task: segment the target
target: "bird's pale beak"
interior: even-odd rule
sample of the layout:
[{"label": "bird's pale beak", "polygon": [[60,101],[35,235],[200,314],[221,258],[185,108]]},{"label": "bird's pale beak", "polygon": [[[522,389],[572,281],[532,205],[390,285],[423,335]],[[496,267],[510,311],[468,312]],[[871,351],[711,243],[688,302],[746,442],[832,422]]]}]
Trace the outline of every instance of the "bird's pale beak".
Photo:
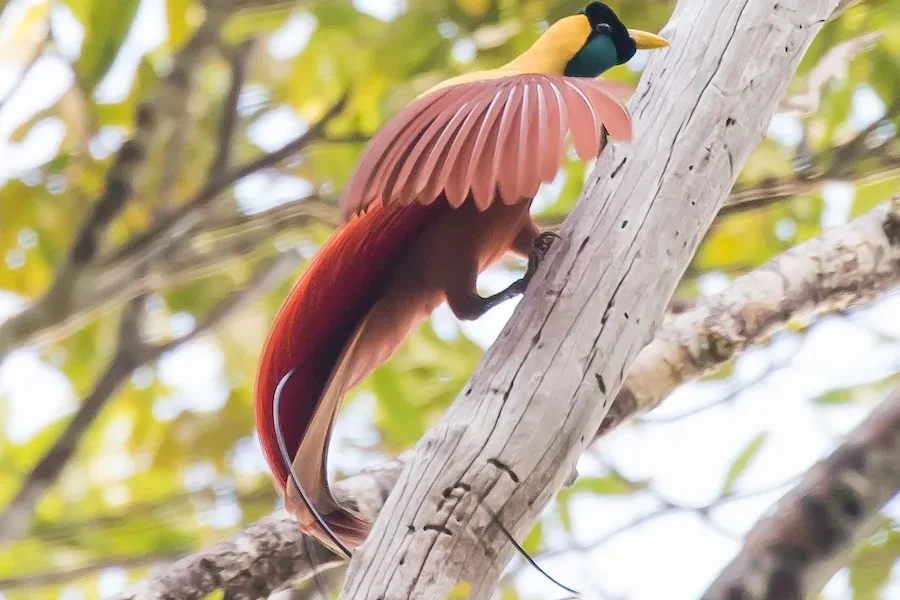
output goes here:
[{"label": "bird's pale beak", "polygon": [[629,29],[628,32],[629,36],[634,40],[638,49],[653,49],[669,47],[670,46],[670,42],[661,36],[651,33],[639,30]]}]

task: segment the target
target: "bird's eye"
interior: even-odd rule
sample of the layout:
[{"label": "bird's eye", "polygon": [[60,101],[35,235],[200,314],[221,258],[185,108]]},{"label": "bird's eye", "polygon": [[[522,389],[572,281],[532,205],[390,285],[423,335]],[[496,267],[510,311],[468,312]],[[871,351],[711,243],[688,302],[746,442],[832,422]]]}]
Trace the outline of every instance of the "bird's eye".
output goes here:
[{"label": "bird's eye", "polygon": [[611,26],[607,23],[598,23],[594,29],[596,33],[605,35],[609,35],[612,33]]}]

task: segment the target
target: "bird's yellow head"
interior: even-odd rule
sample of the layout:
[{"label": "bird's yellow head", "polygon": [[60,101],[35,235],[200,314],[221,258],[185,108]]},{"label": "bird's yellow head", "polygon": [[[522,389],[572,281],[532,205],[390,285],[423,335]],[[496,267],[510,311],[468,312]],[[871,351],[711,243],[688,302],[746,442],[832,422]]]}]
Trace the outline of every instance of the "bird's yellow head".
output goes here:
[{"label": "bird's yellow head", "polygon": [[552,27],[582,40],[581,45],[566,64],[564,74],[577,77],[595,77],[614,66],[624,63],[631,59],[637,49],[648,49],[668,47],[670,43],[660,36],[638,30],[627,29],[612,9],[602,2],[591,2],[577,14],[560,21]]}]

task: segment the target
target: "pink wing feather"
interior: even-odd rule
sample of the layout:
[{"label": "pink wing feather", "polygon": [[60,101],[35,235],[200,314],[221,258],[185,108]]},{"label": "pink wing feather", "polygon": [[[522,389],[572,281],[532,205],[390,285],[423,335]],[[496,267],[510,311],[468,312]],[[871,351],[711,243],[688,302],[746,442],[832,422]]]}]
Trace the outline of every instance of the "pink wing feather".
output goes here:
[{"label": "pink wing feather", "polygon": [[606,80],[530,74],[523,74],[450,86],[423,96],[401,111],[378,132],[367,147],[350,181],[344,200],[346,217],[363,211],[376,199],[384,205],[430,204],[444,194],[452,207],[459,207],[470,195],[481,210],[498,200],[510,204],[533,197],[541,183],[553,180],[564,158],[564,137],[570,131],[577,154],[583,161],[595,158],[603,148],[607,133],[616,139],[631,140],[631,120],[620,97],[630,92],[630,86]]}]

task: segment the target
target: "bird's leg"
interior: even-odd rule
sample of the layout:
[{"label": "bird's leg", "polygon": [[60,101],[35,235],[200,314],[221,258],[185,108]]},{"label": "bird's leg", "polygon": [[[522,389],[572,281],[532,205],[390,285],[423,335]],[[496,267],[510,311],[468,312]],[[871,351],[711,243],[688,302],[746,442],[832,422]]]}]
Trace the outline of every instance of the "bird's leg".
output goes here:
[{"label": "bird's leg", "polygon": [[[528,266],[525,275],[499,292],[487,297],[483,297],[478,294],[475,288],[477,273],[473,272],[463,291],[447,290],[447,302],[458,319],[469,320],[477,319],[491,309],[505,301],[523,294],[531,278],[546,254],[555,239],[560,239],[558,234],[551,232],[544,232],[530,237],[527,245]],[[522,253],[522,239],[525,235],[519,234],[511,250]]]}]

